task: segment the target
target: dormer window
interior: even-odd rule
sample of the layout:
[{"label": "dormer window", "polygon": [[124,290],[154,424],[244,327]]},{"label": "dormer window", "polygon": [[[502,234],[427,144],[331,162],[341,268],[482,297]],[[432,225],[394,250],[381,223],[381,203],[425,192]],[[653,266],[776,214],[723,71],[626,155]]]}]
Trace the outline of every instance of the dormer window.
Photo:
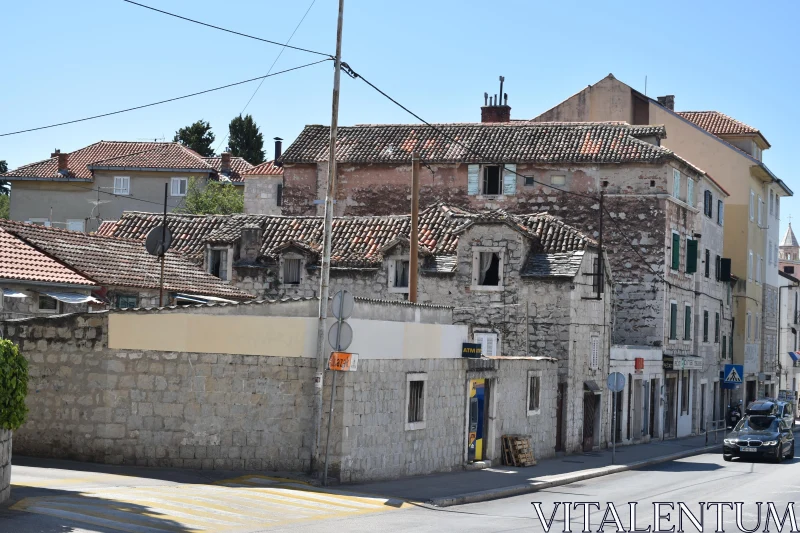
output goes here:
[{"label": "dormer window", "polygon": [[208,254],[208,272],[222,280],[226,281],[230,279],[229,276],[230,270],[229,261],[232,257],[227,248],[210,248]]},{"label": "dormer window", "polygon": [[410,261],[408,257],[393,257],[388,259],[388,268],[389,290],[394,293],[408,293],[409,287]]},{"label": "dormer window", "polygon": [[304,262],[303,256],[298,253],[287,253],[281,256],[279,268],[279,283],[282,285],[299,285],[302,280],[302,273]]},{"label": "dormer window", "polygon": [[473,269],[472,290],[503,290],[503,249],[491,247],[475,247],[473,250]]}]

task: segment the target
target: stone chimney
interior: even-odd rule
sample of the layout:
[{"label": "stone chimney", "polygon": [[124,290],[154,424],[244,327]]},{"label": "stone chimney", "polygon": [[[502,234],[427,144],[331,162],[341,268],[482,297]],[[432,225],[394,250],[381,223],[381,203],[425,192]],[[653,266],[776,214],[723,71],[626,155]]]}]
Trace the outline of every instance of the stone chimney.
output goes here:
[{"label": "stone chimney", "polygon": [[61,153],[59,149],[57,149],[51,154],[51,158],[56,157],[57,159],[57,168],[58,172],[63,172],[68,170],[68,155],[70,154],[65,153]]},{"label": "stone chimney", "polygon": [[275,143],[274,154],[274,160],[278,160],[282,154],[282,141],[283,139],[279,137],[275,137],[274,139]]},{"label": "stone chimney", "polygon": [[668,109],[674,111],[674,107],[675,95],[668,95],[664,96],[660,96],[656,98],[659,104]]},{"label": "stone chimney", "polygon": [[221,174],[230,174],[231,170],[231,154],[228,152],[222,152],[221,155]]},{"label": "stone chimney", "polygon": [[245,225],[242,229],[242,234],[240,242],[240,260],[249,263],[255,263],[262,244],[262,231],[259,225]]},{"label": "stone chimney", "polygon": [[488,93],[484,93],[485,104],[481,108],[481,123],[487,123],[509,122],[511,120],[510,115],[510,108],[507,103],[508,96],[503,90],[504,76],[499,76],[500,84],[499,101],[496,93],[492,98]]}]

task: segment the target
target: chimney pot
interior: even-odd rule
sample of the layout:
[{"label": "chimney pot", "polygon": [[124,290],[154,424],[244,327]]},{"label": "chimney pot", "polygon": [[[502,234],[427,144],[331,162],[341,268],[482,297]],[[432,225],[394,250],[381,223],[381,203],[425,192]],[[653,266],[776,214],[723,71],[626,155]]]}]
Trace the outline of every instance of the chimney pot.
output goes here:
[{"label": "chimney pot", "polygon": [[274,154],[274,160],[276,161],[281,157],[282,153],[282,141],[283,139],[279,137],[275,137],[274,139],[275,143]]},{"label": "chimney pot", "polygon": [[225,174],[229,174],[231,170],[231,154],[228,152],[223,152],[221,155],[221,173]]}]

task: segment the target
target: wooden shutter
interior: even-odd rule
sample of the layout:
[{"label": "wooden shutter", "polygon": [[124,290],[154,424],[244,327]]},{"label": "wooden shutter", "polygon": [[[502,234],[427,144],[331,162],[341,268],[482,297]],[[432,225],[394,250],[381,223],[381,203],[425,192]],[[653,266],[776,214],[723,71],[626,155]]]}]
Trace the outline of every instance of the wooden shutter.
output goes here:
[{"label": "wooden shutter", "polygon": [[686,273],[695,273],[697,269],[698,249],[698,241],[691,239],[687,239],[687,250],[686,269]]},{"label": "wooden shutter", "polygon": [[516,184],[517,180],[516,169],[516,164],[506,164],[503,168],[503,195],[515,195],[516,191]]},{"label": "wooden shutter", "polygon": [[672,241],[672,263],[671,265],[672,269],[678,270],[680,263],[680,235],[674,233]]},{"label": "wooden shutter", "polygon": [[679,198],[680,192],[680,173],[677,169],[673,169],[673,195],[676,199]]},{"label": "wooden shutter", "polygon": [[691,340],[691,324],[692,312],[690,306],[685,306],[685,311],[684,334],[684,340]]},{"label": "wooden shutter", "polygon": [[677,303],[670,303],[670,339],[677,339]]},{"label": "wooden shutter", "polygon": [[718,224],[723,225],[724,221],[724,204],[722,200],[718,200],[718,215],[717,220]]},{"label": "wooden shutter", "polygon": [[688,177],[687,178],[687,204],[692,207],[694,207],[694,180]]},{"label": "wooden shutter", "polygon": [[479,184],[480,166],[476,164],[468,165],[468,195],[478,195],[480,190]]}]

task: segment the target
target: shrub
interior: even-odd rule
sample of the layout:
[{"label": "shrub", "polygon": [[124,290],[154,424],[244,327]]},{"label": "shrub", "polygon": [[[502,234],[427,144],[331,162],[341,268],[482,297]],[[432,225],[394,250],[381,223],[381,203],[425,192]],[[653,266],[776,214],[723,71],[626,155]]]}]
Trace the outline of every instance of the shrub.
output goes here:
[{"label": "shrub", "polygon": [[9,340],[0,339],[0,428],[11,430],[16,430],[25,422],[28,410],[25,401],[27,395],[28,375],[27,361],[19,351],[18,347]]}]

